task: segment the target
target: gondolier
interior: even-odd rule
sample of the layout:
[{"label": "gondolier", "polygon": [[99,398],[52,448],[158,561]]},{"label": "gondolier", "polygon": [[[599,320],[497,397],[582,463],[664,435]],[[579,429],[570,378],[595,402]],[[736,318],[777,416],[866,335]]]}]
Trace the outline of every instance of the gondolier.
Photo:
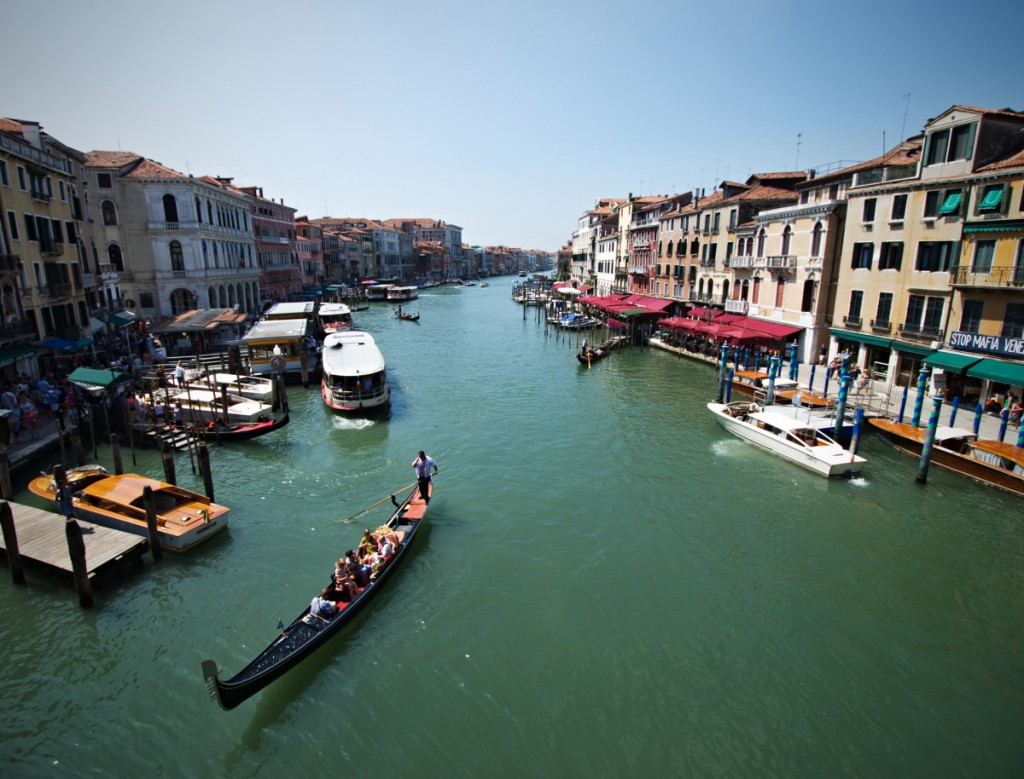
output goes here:
[{"label": "gondolier", "polygon": [[426,504],[429,504],[429,497],[431,478],[431,468],[434,474],[438,474],[438,467],[435,461],[420,450],[417,458],[412,464],[417,475],[420,495]]}]

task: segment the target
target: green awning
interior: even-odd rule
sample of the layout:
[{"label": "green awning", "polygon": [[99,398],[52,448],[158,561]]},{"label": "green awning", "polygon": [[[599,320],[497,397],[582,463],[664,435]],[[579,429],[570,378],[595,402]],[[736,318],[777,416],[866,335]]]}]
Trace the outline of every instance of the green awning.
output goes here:
[{"label": "green awning", "polygon": [[662,312],[656,312],[641,308],[614,312],[614,316],[618,317],[627,318],[639,316],[646,314],[662,314]]},{"label": "green awning", "polygon": [[893,343],[892,339],[884,338],[863,333],[837,330],[831,330],[831,335],[841,340],[855,341],[873,346],[889,348]]},{"label": "green awning", "polygon": [[977,207],[979,211],[990,210],[994,210],[998,208],[1002,200],[1004,189],[1001,185],[988,190]]},{"label": "green awning", "polygon": [[962,197],[962,194],[959,190],[947,196],[941,207],[939,213],[941,215],[954,214],[958,211]]},{"label": "green awning", "polygon": [[1024,220],[1020,219],[1012,220],[1003,220],[981,223],[965,223],[963,227],[963,233],[996,232],[1015,232],[1024,231]]},{"label": "green awning", "polygon": [[114,313],[111,313],[106,316],[106,320],[108,324],[120,327],[123,327],[131,324],[135,321],[131,318]]},{"label": "green awning", "polygon": [[983,359],[977,355],[973,355],[944,351],[938,351],[926,358],[924,362],[925,366],[947,370],[957,373],[961,373],[967,368]]},{"label": "green awning", "polygon": [[902,342],[894,341],[891,346],[898,351],[923,357],[927,357],[933,354],[936,351],[927,347]]},{"label": "green awning", "polygon": [[117,371],[93,369],[78,367],[68,377],[69,381],[79,386],[91,389],[100,388],[106,388],[121,383],[131,381],[131,376],[126,373]]},{"label": "green awning", "polygon": [[967,375],[990,380],[1015,386],[1024,386],[1024,364],[1008,362],[1000,360],[985,358],[968,369]]},{"label": "green awning", "polygon": [[0,351],[0,368],[14,363],[23,358],[35,354],[37,350],[35,347],[28,345],[19,345],[6,350]]}]

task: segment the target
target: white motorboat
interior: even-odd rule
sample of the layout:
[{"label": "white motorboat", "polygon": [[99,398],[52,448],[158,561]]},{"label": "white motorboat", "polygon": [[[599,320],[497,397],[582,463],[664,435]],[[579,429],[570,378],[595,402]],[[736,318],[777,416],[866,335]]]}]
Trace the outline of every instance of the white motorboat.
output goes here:
[{"label": "white motorboat", "polygon": [[228,393],[260,402],[266,404],[272,403],[273,395],[273,380],[265,376],[249,376],[218,372],[196,377],[188,381],[189,388],[200,390],[208,390],[219,393],[222,387],[226,387]]},{"label": "white motorboat", "polygon": [[352,328],[353,324],[351,316],[351,310],[348,305],[341,303],[323,303],[318,310],[318,315],[320,326],[325,334]]},{"label": "white motorboat", "polygon": [[175,406],[180,405],[182,409],[183,422],[189,424],[199,420],[205,421],[226,420],[231,423],[263,421],[269,417],[272,410],[271,405],[234,394],[206,389],[198,389],[187,386],[183,389],[179,388],[173,391],[158,390],[154,396],[143,396],[144,402],[151,406],[157,403],[164,405],[166,419],[170,419]]},{"label": "white motorboat", "polygon": [[418,297],[418,288],[414,286],[393,286],[388,290],[386,300],[399,302],[410,301]]},{"label": "white motorboat", "polygon": [[747,401],[735,401],[728,404],[708,403],[707,407],[715,416],[720,425],[733,435],[805,468],[825,476],[847,476],[860,472],[866,462],[864,458],[848,451],[815,427]]},{"label": "white motorboat", "polygon": [[363,331],[353,330],[333,333],[326,337],[323,345],[322,396],[325,404],[334,410],[346,412],[370,411],[387,405],[390,400],[390,388],[387,377],[384,358],[371,335]]}]

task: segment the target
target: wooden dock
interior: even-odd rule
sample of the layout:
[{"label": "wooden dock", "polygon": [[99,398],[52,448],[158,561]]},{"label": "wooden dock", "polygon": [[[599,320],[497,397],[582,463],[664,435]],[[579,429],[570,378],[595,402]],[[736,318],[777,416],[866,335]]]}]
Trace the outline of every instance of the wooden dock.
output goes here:
[{"label": "wooden dock", "polygon": [[[10,502],[21,557],[46,567],[69,575],[73,573],[65,527],[66,518],[55,513],[20,504]],[[145,537],[119,530],[104,527],[79,519],[86,550],[86,562],[89,576],[109,564],[132,555],[140,554],[148,548],[148,542]],[[6,543],[0,534],[0,548],[6,553]]]}]

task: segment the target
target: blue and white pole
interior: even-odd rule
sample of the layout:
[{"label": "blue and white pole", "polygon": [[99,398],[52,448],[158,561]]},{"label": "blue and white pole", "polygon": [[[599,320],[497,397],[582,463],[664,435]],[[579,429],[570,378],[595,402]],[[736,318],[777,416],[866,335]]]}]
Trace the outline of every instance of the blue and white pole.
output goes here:
[{"label": "blue and white pole", "polygon": [[941,394],[935,394],[933,401],[933,406],[928,423],[922,448],[921,458],[919,464],[916,480],[922,483],[926,482],[928,472],[931,458],[941,405],[942,405],[943,399]]},{"label": "blue and white pole", "polygon": [[951,403],[951,413],[949,422],[949,426],[951,427],[955,426],[955,421],[959,407],[960,400],[958,395],[957,397],[954,397]]},{"label": "blue and white pole", "polygon": [[975,410],[975,414],[973,427],[973,431],[976,436],[979,435],[980,425],[981,420],[983,412],[983,406],[981,402],[978,402]]},{"label": "blue and white pole", "polygon": [[897,423],[902,423],[904,418],[906,405],[908,398],[909,386],[904,386],[897,417]]},{"label": "blue and white pole", "polygon": [[922,367],[919,372],[917,388],[917,394],[915,400],[914,411],[911,424],[915,427],[919,426],[923,407],[923,403],[926,391],[929,373],[930,368]]}]

